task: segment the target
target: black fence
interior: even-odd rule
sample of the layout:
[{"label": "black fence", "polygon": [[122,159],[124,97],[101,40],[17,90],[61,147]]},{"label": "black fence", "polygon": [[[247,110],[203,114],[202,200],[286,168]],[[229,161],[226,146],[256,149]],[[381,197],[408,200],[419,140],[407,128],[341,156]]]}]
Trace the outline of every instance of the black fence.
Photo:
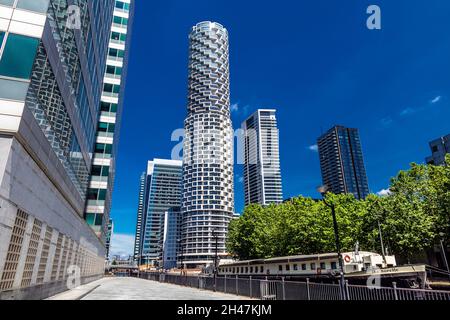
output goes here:
[{"label": "black fence", "polygon": [[397,288],[395,282],[392,287],[355,286],[345,283],[344,290],[344,295],[341,291],[341,286],[336,284],[327,284],[313,283],[308,281],[304,282],[299,282],[279,280],[266,280],[258,279],[220,276],[215,278],[210,276],[199,276],[178,275],[162,273],[140,273],[139,277],[144,279],[194,288],[213,291],[242,296],[254,299],[267,300],[342,300],[345,296],[349,300],[443,300],[450,301],[450,292],[446,291],[429,290],[409,289]]}]

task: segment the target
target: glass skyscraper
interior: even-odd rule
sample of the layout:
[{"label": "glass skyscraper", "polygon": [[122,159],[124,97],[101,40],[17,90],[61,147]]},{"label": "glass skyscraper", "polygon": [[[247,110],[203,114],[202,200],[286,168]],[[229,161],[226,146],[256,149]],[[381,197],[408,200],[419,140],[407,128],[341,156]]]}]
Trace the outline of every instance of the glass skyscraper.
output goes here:
[{"label": "glass skyscraper", "polygon": [[134,261],[138,262],[138,266],[143,263],[143,259],[141,256],[142,251],[141,248],[141,238],[143,234],[143,230],[144,214],[146,206],[146,200],[147,172],[143,172],[140,178],[139,192],[138,203],[137,217],[136,226],[135,236],[134,251]]},{"label": "glass skyscraper", "polygon": [[444,165],[445,163],[445,158],[447,154],[450,154],[450,133],[449,135],[441,137],[441,138],[434,140],[430,143],[430,147],[432,154],[431,156],[426,158],[426,163],[429,164],[438,166],[440,165]]},{"label": "glass skyscraper", "polygon": [[115,0],[115,5],[107,54],[106,67],[104,73],[104,82],[101,95],[100,110],[95,139],[94,155],[92,165],[92,172],[89,183],[85,213],[86,220],[100,238],[105,242],[108,229],[108,225],[110,214],[112,197],[115,175],[115,162],[120,134],[120,125],[122,114],[129,53],[132,23],[134,14],[134,0]]},{"label": "glass skyscraper", "polygon": [[273,203],[281,203],[283,199],[281,174],[279,148],[279,134],[277,126],[276,114],[276,110],[270,109],[259,109],[241,124],[244,132],[244,179],[245,205],[256,203],[263,205],[267,205]]},{"label": "glass skyscraper", "polygon": [[[138,217],[138,223],[140,220],[140,231],[136,233],[135,254],[135,259],[137,259],[142,263],[147,263],[155,265],[160,261],[162,249],[161,234],[164,225],[165,213],[171,208],[180,206],[181,200],[182,174],[182,162],[175,160],[154,159],[148,162],[148,168],[145,177],[145,181],[141,181],[141,187],[139,200]],[[141,208],[141,200],[145,204]]]},{"label": "glass skyscraper", "polygon": [[108,225],[108,231],[106,235],[105,248],[106,246],[106,258],[109,262],[110,261],[111,245],[111,240],[113,236],[114,230],[114,223],[112,219],[110,219]]},{"label": "glass skyscraper", "polygon": [[341,126],[335,126],[318,139],[318,147],[323,183],[324,185],[328,186],[330,191],[335,194],[348,193],[352,194],[358,199],[365,199],[369,194],[369,187],[364,162],[361,143],[358,130]]},{"label": "glass skyscraper", "polygon": [[164,266],[164,269],[168,270],[177,267],[177,262],[180,251],[181,243],[181,226],[182,222],[181,209],[180,207],[174,207],[168,209],[165,213],[163,223],[161,224],[160,239],[160,246],[162,249],[160,255],[160,266]]},{"label": "glass skyscraper", "polygon": [[[106,55],[113,14],[114,0],[1,0],[0,5],[0,239],[0,297],[38,299],[65,289],[68,266],[79,267],[82,283],[102,277],[104,270],[105,246],[86,223],[84,219],[84,211],[99,111],[101,90],[106,62]],[[40,290],[34,290],[35,286],[40,286]]]},{"label": "glass skyscraper", "polygon": [[218,254],[221,259],[227,257],[225,243],[229,224],[234,212],[233,130],[230,115],[229,56],[228,31],[221,25],[214,22],[202,22],[194,26],[189,36],[190,45],[189,52],[189,78],[188,113],[185,123],[185,133],[183,159],[183,184],[182,209],[183,220],[182,229],[182,258],[188,267],[204,266],[213,262],[215,255],[215,234],[218,234]]}]

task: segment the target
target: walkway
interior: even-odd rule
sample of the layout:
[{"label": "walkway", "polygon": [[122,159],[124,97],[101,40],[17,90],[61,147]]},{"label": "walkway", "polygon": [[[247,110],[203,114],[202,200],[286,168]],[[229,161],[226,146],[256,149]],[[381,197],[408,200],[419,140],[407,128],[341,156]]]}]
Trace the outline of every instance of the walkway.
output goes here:
[{"label": "walkway", "polygon": [[232,295],[214,292],[168,284],[134,278],[104,278],[99,280],[66,292],[60,294],[48,299],[51,300],[141,300],[244,300],[247,298]]}]

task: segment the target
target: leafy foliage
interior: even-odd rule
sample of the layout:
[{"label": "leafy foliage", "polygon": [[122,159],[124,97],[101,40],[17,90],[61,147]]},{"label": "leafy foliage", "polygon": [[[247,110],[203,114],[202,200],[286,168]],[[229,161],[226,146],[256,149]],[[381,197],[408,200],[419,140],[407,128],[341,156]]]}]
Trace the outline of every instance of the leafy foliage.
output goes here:
[{"label": "leafy foliage", "polygon": [[[372,194],[364,200],[356,200],[353,195],[345,194],[326,194],[327,203],[335,205],[342,250],[352,251],[357,241],[364,250],[381,252],[380,230],[389,252],[409,259],[416,253],[432,247],[443,234],[448,242],[450,231],[450,156],[447,156],[447,166],[418,165],[413,163],[409,170],[400,172],[391,182],[390,195],[382,197]],[[315,200],[301,196],[281,204],[264,207],[254,204],[246,207],[242,216],[230,223],[227,250],[240,259],[252,259],[299,254],[310,254],[335,251],[335,242],[331,211],[322,200]]]}]

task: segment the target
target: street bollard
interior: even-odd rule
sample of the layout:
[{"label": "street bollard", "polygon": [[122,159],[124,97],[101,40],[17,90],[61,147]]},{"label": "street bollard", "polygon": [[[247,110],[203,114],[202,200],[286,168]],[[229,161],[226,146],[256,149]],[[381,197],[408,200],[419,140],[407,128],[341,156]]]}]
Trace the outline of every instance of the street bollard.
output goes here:
[{"label": "street bollard", "polygon": [[395,300],[398,300],[397,285],[397,283],[396,282],[392,282],[393,288],[394,290],[394,294]]},{"label": "street bollard", "polygon": [[307,293],[308,301],[312,300],[311,299],[310,290],[310,280],[308,277],[306,280],[307,289]]},{"label": "street bollard", "polygon": [[348,280],[345,280],[345,284],[346,298],[347,300],[351,300],[350,298],[349,289],[349,285]]}]

